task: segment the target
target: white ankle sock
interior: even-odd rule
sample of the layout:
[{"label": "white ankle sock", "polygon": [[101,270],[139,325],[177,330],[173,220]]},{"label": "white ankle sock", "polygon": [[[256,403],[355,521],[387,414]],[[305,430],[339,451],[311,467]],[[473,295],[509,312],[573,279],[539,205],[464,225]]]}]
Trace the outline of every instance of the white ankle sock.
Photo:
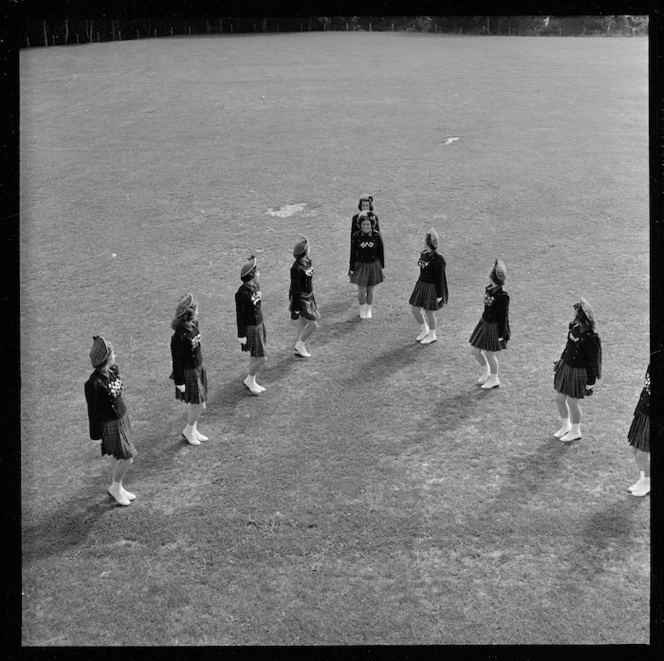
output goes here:
[{"label": "white ankle sock", "polygon": [[570,418],[562,418],[562,425],[560,429],[554,433],[555,437],[559,438],[566,434],[571,429],[571,425],[569,419]]}]

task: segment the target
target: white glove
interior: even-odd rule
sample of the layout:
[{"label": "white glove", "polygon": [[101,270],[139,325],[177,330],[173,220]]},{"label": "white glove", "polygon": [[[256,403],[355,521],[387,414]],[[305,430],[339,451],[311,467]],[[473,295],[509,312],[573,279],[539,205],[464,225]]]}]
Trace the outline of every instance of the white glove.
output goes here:
[{"label": "white glove", "polygon": [[185,385],[177,385],[176,383],[176,388],[182,393],[186,392],[185,391]]},{"label": "white glove", "polygon": [[239,342],[244,345],[247,341],[247,338],[245,337],[241,338],[238,338]]}]

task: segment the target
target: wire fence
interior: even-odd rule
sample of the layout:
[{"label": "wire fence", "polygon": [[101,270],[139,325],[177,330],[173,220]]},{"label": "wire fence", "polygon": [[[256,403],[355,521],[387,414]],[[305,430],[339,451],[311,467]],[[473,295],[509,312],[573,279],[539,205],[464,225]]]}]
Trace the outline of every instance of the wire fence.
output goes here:
[{"label": "wire fence", "polygon": [[469,21],[467,17],[385,17],[369,19],[365,17],[228,17],[204,18],[141,19],[93,19],[25,20],[20,22],[19,48],[32,47],[55,46],[152,38],[196,35],[328,31],[356,31],[377,32],[394,31],[503,36],[554,36],[629,37],[647,34],[647,27],[623,27],[605,30],[574,30],[561,27],[545,28],[537,18],[525,17],[493,17],[485,22]]}]

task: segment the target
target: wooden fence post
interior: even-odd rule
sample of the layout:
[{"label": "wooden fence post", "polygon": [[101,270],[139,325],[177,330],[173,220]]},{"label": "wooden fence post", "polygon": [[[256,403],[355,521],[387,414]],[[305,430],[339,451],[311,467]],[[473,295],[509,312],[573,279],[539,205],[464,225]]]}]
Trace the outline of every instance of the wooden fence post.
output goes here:
[{"label": "wooden fence post", "polygon": [[153,38],[156,38],[157,34],[157,30],[158,29],[154,28]]},{"label": "wooden fence post", "polygon": [[391,30],[393,33],[394,29],[394,23],[392,23],[391,26]]},{"label": "wooden fence post", "polygon": [[48,40],[47,33],[46,22],[47,21],[43,20],[43,25],[44,37],[45,45],[47,46],[49,45]]},{"label": "wooden fence post", "polygon": [[348,23],[346,23],[346,31],[348,31]]},{"label": "wooden fence post", "polygon": [[65,19],[65,45],[69,44],[68,43],[69,30],[68,27],[68,21],[69,20]]},{"label": "wooden fence post", "polygon": [[138,28],[136,31],[136,36],[137,34],[136,38],[139,39],[140,39],[140,33]]},{"label": "wooden fence post", "polygon": [[174,30],[172,26],[170,32],[171,36],[173,36]]},{"label": "wooden fence post", "polygon": [[119,36],[119,40],[122,40],[121,34],[121,30],[118,31]]},{"label": "wooden fence post", "polygon": [[26,36],[27,47],[29,48],[30,46],[29,38],[27,37]]},{"label": "wooden fence post", "polygon": [[101,33],[97,32],[98,39],[98,43],[100,43],[100,34]]},{"label": "wooden fence post", "polygon": [[370,22],[369,25],[369,32],[372,32],[372,26]]}]

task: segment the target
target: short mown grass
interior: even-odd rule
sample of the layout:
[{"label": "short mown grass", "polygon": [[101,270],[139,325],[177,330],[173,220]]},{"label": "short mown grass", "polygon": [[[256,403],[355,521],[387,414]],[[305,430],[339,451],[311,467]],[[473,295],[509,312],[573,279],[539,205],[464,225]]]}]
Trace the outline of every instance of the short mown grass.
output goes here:
[{"label": "short mown grass", "polygon": [[[151,40],[21,51],[21,276],[23,645],[51,645],[646,644],[649,630],[649,500],[631,498],[625,489],[637,475],[625,438],[648,360],[648,256],[647,40],[471,38],[407,34],[328,33]],[[91,336],[100,333],[115,344],[139,452],[126,483],[139,497],[130,508],[115,507],[106,494],[109,467],[88,436],[83,384],[88,375]],[[551,366],[562,350],[573,302],[582,294],[594,305],[604,346],[604,377],[584,407],[583,440],[566,447],[557,441]],[[174,400],[170,371],[170,322],[178,296],[189,289],[198,297],[211,400],[199,426],[211,441],[197,448],[181,442],[184,408]],[[513,338],[501,359],[501,388],[481,392],[466,341],[482,310],[482,293],[490,265],[498,255],[507,263]],[[347,273],[349,219],[364,191],[374,194],[386,244],[386,280],[377,290],[373,320],[361,321]],[[258,399],[242,387],[247,361],[236,340],[233,297],[242,263],[253,252],[260,261],[270,359],[259,380],[269,389]],[[419,347],[408,302],[423,234],[435,225],[448,266],[450,303],[439,315],[438,343]],[[310,238],[322,327],[309,341],[311,360],[294,360],[287,298],[292,246],[303,232]],[[284,218],[267,213],[300,202],[304,209]]]}]

